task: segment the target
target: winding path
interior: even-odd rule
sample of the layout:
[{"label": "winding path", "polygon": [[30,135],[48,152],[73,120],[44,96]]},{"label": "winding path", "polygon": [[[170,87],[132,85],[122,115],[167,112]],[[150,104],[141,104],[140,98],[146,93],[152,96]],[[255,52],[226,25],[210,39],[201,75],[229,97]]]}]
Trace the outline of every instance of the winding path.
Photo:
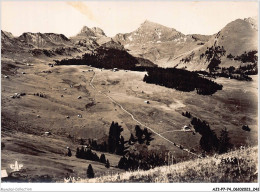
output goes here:
[{"label": "winding path", "polygon": [[177,144],[171,141],[157,132],[153,129],[146,125],[141,122],[135,118],[133,114],[126,110],[121,104],[116,101],[111,97],[105,93],[97,90],[95,86],[92,84],[94,79],[96,75],[95,70],[94,72],[93,70],[94,74],[89,84],[90,84],[90,85],[94,90],[98,91],[98,93],[102,94],[112,101],[113,103],[117,105],[126,113],[131,116],[131,118],[135,121],[140,125],[147,128],[148,129],[156,135],[167,141],[172,144],[178,148],[182,150],[199,158],[203,158],[201,156],[197,154],[190,151],[191,150],[185,149],[183,148],[182,145]]}]

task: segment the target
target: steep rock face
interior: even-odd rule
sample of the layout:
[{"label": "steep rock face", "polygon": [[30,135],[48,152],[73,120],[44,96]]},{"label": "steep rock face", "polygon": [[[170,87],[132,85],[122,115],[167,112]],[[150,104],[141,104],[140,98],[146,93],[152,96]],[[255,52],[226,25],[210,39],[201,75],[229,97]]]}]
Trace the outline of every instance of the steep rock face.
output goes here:
[{"label": "steep rock face", "polygon": [[84,26],[79,33],[75,36],[71,38],[74,43],[79,46],[84,47],[89,50],[93,50],[101,46],[109,48],[121,49],[122,51],[123,47],[122,46],[119,42],[115,42],[111,37],[107,37],[103,30],[97,27],[90,28],[86,26]]},{"label": "steep rock face", "polygon": [[29,56],[40,57],[45,57],[68,56],[77,55],[81,53],[82,51],[74,45],[72,41],[62,34],[48,33],[23,33],[20,37],[15,37],[10,33],[1,30],[1,40],[2,44],[1,49],[2,54],[11,54],[19,52],[19,53],[26,54]]},{"label": "steep rock face", "polygon": [[27,48],[30,47],[30,46],[18,40],[18,38],[13,36],[13,34],[9,32],[3,31],[1,29],[1,53],[10,52],[14,52],[12,53],[18,52]]},{"label": "steep rock face", "polygon": [[33,33],[27,32],[29,33],[24,33],[16,39],[20,40],[19,41],[24,43],[35,47],[36,48],[45,48],[61,46],[71,45],[71,43],[69,39],[67,37],[62,34],[48,33]]},{"label": "steep rock face", "polygon": [[72,44],[70,40],[67,37],[62,34],[48,33],[32,33],[30,32],[24,33],[20,36],[18,37],[14,37],[11,33],[3,31],[1,31],[1,38],[2,44],[6,45],[7,44],[15,46],[22,46],[28,48],[48,48],[62,46],[71,46]]},{"label": "steep rock face", "polygon": [[92,50],[98,47],[99,45],[98,41],[107,41],[107,38],[103,30],[99,28],[96,27],[90,28],[86,26],[84,26],[76,36],[71,37],[71,39],[75,45],[79,47],[83,47],[83,49],[88,50]]},{"label": "steep rock face", "polygon": [[84,26],[81,30],[76,36],[92,37],[106,36],[103,30],[97,27],[90,28],[86,26]]},{"label": "steep rock face", "polygon": [[12,34],[12,33],[1,30],[1,38],[2,40],[9,39],[13,39],[14,37]]},{"label": "steep rock face", "polygon": [[3,48],[7,46],[11,46],[14,42],[14,35],[13,37],[12,33],[1,30],[1,47]]}]

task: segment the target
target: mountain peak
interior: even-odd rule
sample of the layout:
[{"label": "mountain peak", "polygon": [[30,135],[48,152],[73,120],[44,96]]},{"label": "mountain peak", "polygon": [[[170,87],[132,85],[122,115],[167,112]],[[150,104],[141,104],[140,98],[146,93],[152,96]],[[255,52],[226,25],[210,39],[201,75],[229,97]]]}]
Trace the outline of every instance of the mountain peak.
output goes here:
[{"label": "mountain peak", "polygon": [[149,20],[146,19],[142,24],[151,24],[156,23]]},{"label": "mountain peak", "polygon": [[14,38],[14,35],[13,37],[12,33],[2,30],[1,31],[1,36],[5,36],[9,38]]},{"label": "mountain peak", "polygon": [[254,17],[249,17],[244,19],[244,21],[245,21],[251,24],[252,28],[255,28],[253,29],[258,30],[258,17],[256,16]]},{"label": "mountain peak", "polygon": [[97,27],[90,28],[86,26],[83,26],[83,27],[80,32],[77,36],[91,36],[95,37],[100,36],[106,36],[103,30]]},{"label": "mountain peak", "polygon": [[167,27],[157,23],[147,20],[145,20],[140,26],[139,28],[134,31],[130,33],[124,34],[118,34],[114,37],[115,41],[127,46],[137,45],[149,43],[147,44],[158,44],[175,40],[175,39],[184,38],[185,35],[172,28]]},{"label": "mountain peak", "polygon": [[137,30],[140,31],[161,31],[163,33],[181,33],[176,30],[176,29],[168,27],[158,23],[147,20],[145,20],[140,26]]},{"label": "mountain peak", "polygon": [[231,30],[235,29],[238,30],[242,30],[244,32],[253,28],[254,22],[254,21],[256,21],[251,18],[248,18],[244,19],[237,19],[227,24],[222,30],[222,31],[224,30],[228,30],[226,29]]},{"label": "mountain peak", "polygon": [[141,25],[141,27],[149,27],[153,28],[154,27],[158,27],[156,28],[160,27],[169,28],[158,23],[153,22],[148,20],[145,20]]},{"label": "mountain peak", "polygon": [[80,33],[84,33],[85,31],[89,31],[91,29],[89,27],[85,26],[83,26],[80,32]]}]

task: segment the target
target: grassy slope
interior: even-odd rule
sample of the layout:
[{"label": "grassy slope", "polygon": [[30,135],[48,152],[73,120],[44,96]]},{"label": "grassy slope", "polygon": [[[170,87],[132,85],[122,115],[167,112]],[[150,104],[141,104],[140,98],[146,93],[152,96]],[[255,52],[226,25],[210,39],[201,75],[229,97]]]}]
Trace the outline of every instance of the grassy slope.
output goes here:
[{"label": "grassy slope", "polygon": [[[179,63],[178,68],[188,67],[185,69],[192,70],[196,70],[207,69],[208,63],[205,58],[200,59],[200,55],[206,51],[208,47],[212,47],[214,44],[221,47],[223,46],[226,51],[226,55],[221,57],[221,62],[220,67],[239,66],[241,65],[241,62],[231,60],[226,57],[230,53],[235,56],[240,55],[246,51],[248,52],[254,50],[258,50],[257,41],[257,30],[253,29],[249,23],[240,19],[235,20],[226,25],[219,33],[211,37],[209,41],[198,49],[194,49],[195,54],[192,60],[188,63]],[[183,55],[183,59],[184,58],[190,55],[190,51],[189,53]],[[178,58],[179,61],[182,58]]]},{"label": "grassy slope", "polygon": [[[2,54],[1,63],[2,74],[1,78],[2,84],[1,90],[2,130],[1,136],[6,148],[2,151],[2,168],[9,168],[9,164],[15,160],[23,163],[27,174],[32,175],[48,174],[58,179],[69,173],[73,176],[85,177],[86,167],[91,162],[97,177],[112,171],[117,172],[123,171],[115,168],[120,158],[119,156],[106,154],[112,166],[109,170],[99,163],[75,159],[75,151],[78,144],[67,138],[69,134],[75,139],[86,138],[99,139],[108,134],[110,124],[113,120],[118,122],[125,129],[122,133],[125,139],[128,139],[136,124],[128,114],[124,113],[121,109],[91,87],[89,84],[94,72],[86,72],[89,66],[56,66],[52,68],[47,65],[53,58],[41,57],[33,57],[29,54],[17,52],[9,53]],[[217,133],[224,127],[228,129],[231,141],[236,146],[251,144],[253,146],[257,144],[257,135],[258,131],[257,122],[257,76],[253,76],[254,82],[243,82],[221,78],[215,81],[224,85],[224,89],[211,96],[204,96],[198,95],[194,92],[182,92],[160,86],[147,84],[142,81],[145,72],[134,72],[121,70],[117,72],[106,70],[95,69],[96,76],[93,82],[97,89],[105,92],[122,105],[138,119],[172,141],[182,145],[186,148],[193,148],[200,154],[199,145],[200,135],[179,131],[183,126],[190,123],[190,119],[182,116],[180,112],[189,111],[193,115],[209,122],[211,126]],[[148,148],[167,149],[171,151],[178,161],[193,157],[175,147],[156,135]],[[9,97],[17,92],[25,92],[26,95],[17,100]],[[73,157],[69,158],[63,155],[67,152],[67,145],[72,149]],[[252,132],[246,132],[241,129],[243,124],[248,124]],[[32,93],[43,93],[48,97],[44,98],[34,96]],[[43,136],[44,131],[51,131],[52,136],[48,137]],[[85,105],[94,102],[93,106],[86,108]],[[145,104],[145,100],[150,100],[150,105]],[[78,118],[77,114],[82,114],[82,118]],[[34,66],[26,66],[27,62]],[[43,73],[49,70],[53,73]],[[9,75],[9,78],[4,78],[4,75]],[[77,99],[79,95],[83,98]],[[36,118],[39,113],[40,118]],[[69,120],[65,117],[69,115]],[[35,149],[39,150],[36,154]]]},{"label": "grassy slope", "polygon": [[[82,180],[78,182],[147,182],[157,182],[161,183],[176,182],[192,182],[196,183],[201,182],[257,182],[258,174],[258,158],[257,160],[258,148],[256,147],[249,148],[236,150],[225,154],[207,158],[203,159],[198,159],[184,162],[169,166],[165,166],[146,171],[141,171],[127,172],[116,175],[111,176],[107,176],[86,180]],[[237,163],[224,163],[220,160],[226,159],[236,158],[238,160]]]}]

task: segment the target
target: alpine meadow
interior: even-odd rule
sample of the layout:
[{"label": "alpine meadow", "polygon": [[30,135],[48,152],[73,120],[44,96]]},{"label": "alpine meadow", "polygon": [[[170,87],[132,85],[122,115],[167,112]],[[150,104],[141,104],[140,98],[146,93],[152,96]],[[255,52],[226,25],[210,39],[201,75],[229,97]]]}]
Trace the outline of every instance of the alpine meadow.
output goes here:
[{"label": "alpine meadow", "polygon": [[[181,25],[166,25],[164,19],[158,22],[161,12],[153,5],[155,15],[150,15],[151,2],[144,2],[143,12],[131,12],[133,7],[129,6],[128,18],[123,12],[128,6],[122,7],[128,2],[121,2],[119,13],[113,13],[115,4],[111,4],[111,10],[102,12],[97,6],[100,16],[90,6],[86,14],[83,9],[87,2],[49,2],[53,6],[57,3],[60,7],[47,24],[40,21],[41,17],[46,18],[52,9],[45,14],[26,12],[25,7],[29,8],[29,2],[23,2],[24,6],[20,7],[21,12],[34,19],[24,21],[25,15],[14,23],[14,19],[2,16],[3,25],[1,32],[1,166],[3,183],[17,182],[28,183],[157,183],[258,183],[258,18],[257,14],[246,17],[242,15],[230,20],[213,33],[193,34],[181,31]],[[93,23],[86,21],[72,37],[65,33],[56,33],[56,29],[66,25],[67,30],[74,27],[71,14],[92,18],[90,14],[92,9]],[[133,31],[121,32],[117,26],[131,24],[131,13],[133,22],[139,17],[146,18]],[[203,18],[212,19],[211,25],[205,22],[205,30],[217,24],[216,17],[201,12]],[[191,8],[207,2],[183,2],[187,7],[188,15],[192,15]],[[57,21],[56,15],[64,13],[63,6],[71,10],[63,21]],[[195,24],[190,23],[180,16],[186,10],[180,10],[179,23],[184,23],[191,28],[196,28]],[[1,5],[6,14],[16,4],[6,2]],[[114,35],[106,35],[107,25],[118,32]],[[172,13],[165,9],[169,16],[168,20],[174,20]],[[22,28],[24,32],[18,35],[14,30]],[[46,31],[40,31],[40,25],[46,25]],[[117,19],[109,18],[109,14],[115,14]],[[74,23],[82,22],[74,16]],[[34,9],[40,11],[41,4]],[[56,28],[50,28],[55,21]],[[215,2],[223,5],[228,2]],[[35,29],[26,26],[34,25]],[[175,2],[177,7],[181,2]],[[19,13],[11,12],[15,16]],[[93,27],[95,21],[97,25]]]}]

